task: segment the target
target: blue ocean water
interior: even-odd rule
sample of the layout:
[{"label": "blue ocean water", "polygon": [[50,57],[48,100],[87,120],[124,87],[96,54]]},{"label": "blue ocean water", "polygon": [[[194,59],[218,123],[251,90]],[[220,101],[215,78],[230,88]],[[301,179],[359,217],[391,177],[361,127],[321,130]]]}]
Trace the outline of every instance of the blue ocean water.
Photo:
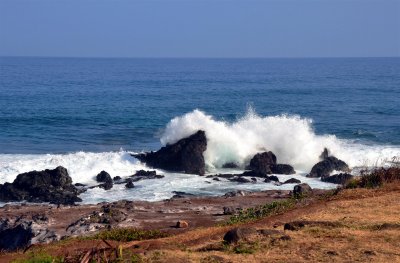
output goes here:
[{"label": "blue ocean water", "polygon": [[357,140],[367,144],[400,145],[400,58],[326,58],[304,59],[154,59],[46,58],[2,57],[0,61],[0,153],[26,154],[31,153],[65,153],[79,151],[99,152],[118,151],[121,147],[127,150],[145,150],[158,148],[160,144],[158,138],[169,120],[198,108],[220,120],[233,121],[244,114],[250,104],[261,116],[272,116],[286,113],[312,119],[316,134],[333,134],[339,138]]}]

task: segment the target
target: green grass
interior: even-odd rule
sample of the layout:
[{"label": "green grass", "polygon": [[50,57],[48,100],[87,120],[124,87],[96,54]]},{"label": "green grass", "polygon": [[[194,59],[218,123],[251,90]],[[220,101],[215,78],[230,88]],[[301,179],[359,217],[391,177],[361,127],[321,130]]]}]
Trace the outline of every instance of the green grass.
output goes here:
[{"label": "green grass", "polygon": [[35,252],[37,253],[30,252],[27,258],[11,261],[14,263],[60,263],[64,262],[64,259],[60,257],[54,257],[45,253],[41,252]]},{"label": "green grass", "polygon": [[116,228],[114,229],[102,231],[93,236],[92,236],[87,239],[101,239],[118,241],[125,242],[133,241],[138,240],[143,240],[161,238],[166,237],[169,235],[167,234],[157,230],[143,230],[132,228]]},{"label": "green grass", "polygon": [[286,211],[294,207],[298,201],[293,198],[280,201],[275,201],[258,207],[250,208],[240,211],[238,215],[232,215],[229,219],[224,225],[232,225],[240,223],[243,223],[259,219],[264,217],[278,214]]}]

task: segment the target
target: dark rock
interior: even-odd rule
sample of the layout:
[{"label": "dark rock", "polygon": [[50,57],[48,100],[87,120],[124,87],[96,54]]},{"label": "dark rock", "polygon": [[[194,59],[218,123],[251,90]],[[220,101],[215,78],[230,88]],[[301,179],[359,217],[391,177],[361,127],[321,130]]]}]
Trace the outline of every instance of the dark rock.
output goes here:
[{"label": "dark rock", "polygon": [[173,191],[172,193],[174,194],[172,198],[185,198],[194,196],[194,194],[184,192],[180,191]]},{"label": "dark rock", "polygon": [[321,181],[326,182],[337,184],[341,184],[343,185],[349,181],[349,180],[353,179],[353,175],[346,173],[339,173],[341,174],[337,174],[330,176],[326,177],[322,177],[321,180]]},{"label": "dark rock", "polygon": [[237,211],[235,207],[229,206],[231,207],[223,207],[223,214],[226,215],[232,215],[236,214],[236,210]]},{"label": "dark rock", "polygon": [[239,228],[235,228],[230,230],[224,235],[223,239],[226,243],[230,244],[237,243],[243,241],[250,241],[259,234],[257,232],[254,228],[245,228],[241,227]]},{"label": "dark rock", "polygon": [[222,164],[222,168],[239,168],[239,165],[235,163],[231,162],[227,163],[226,162],[223,166]]},{"label": "dark rock", "polygon": [[254,171],[265,174],[270,174],[272,173],[271,166],[276,165],[277,158],[276,157],[270,150],[269,152],[265,152],[256,154],[250,161],[249,167],[247,167],[253,171]]},{"label": "dark rock", "polygon": [[242,173],[241,176],[253,177],[257,177],[264,178],[268,177],[266,173],[261,172],[257,171],[246,171]]},{"label": "dark rock", "polygon": [[295,174],[295,172],[294,168],[290,165],[286,164],[276,164],[271,166],[271,170],[273,174],[284,174],[288,175],[291,174]]},{"label": "dark rock", "polygon": [[274,240],[278,239],[279,240],[291,240],[291,238],[290,236],[285,234],[283,231],[272,229],[262,229],[256,231],[261,235],[265,237],[273,238]]},{"label": "dark rock", "polygon": [[324,160],[319,162],[312,167],[311,172],[306,176],[309,177],[328,177],[334,171],[340,171],[349,172],[350,170],[348,166],[344,161],[340,160],[333,156],[329,156],[331,157],[326,157]]},{"label": "dark rock", "polygon": [[233,178],[237,176],[237,174],[216,174],[218,175],[214,175],[217,177],[227,179]]},{"label": "dark rock", "polygon": [[302,182],[300,180],[293,178],[291,178],[282,183],[285,184],[299,184]]},{"label": "dark rock", "polygon": [[160,175],[156,174],[156,171],[151,171],[139,170],[133,175],[131,177],[132,182],[136,182],[145,179],[159,179],[164,178],[164,175]]},{"label": "dark rock", "polygon": [[81,183],[75,183],[74,185],[77,187],[86,187],[86,185]]},{"label": "dark rock", "polygon": [[116,181],[120,181],[122,178],[120,176],[117,176],[113,177],[113,179],[114,183]]},{"label": "dark rock", "polygon": [[236,177],[229,179],[229,181],[243,183],[248,183],[252,182],[252,181],[243,177],[239,176],[237,177]]},{"label": "dark rock", "polygon": [[276,176],[268,176],[268,178],[270,181],[279,182],[279,178]]},{"label": "dark rock", "polygon": [[125,187],[129,189],[134,188],[135,187],[132,180],[131,179],[127,179],[126,182]]},{"label": "dark rock", "polygon": [[287,223],[284,224],[284,230],[287,230],[296,231],[307,226],[310,227],[318,227],[329,228],[342,227],[341,223],[337,222],[323,221],[308,221],[303,220],[299,221],[295,221]]},{"label": "dark rock", "polygon": [[19,174],[12,184],[6,182],[4,185],[0,185],[0,200],[5,202],[12,201],[21,201],[25,200],[29,202],[48,202],[58,204],[73,204],[82,201],[78,196],[79,190],[72,184],[72,180],[67,171],[64,167],[59,166],[53,170],[35,171]]},{"label": "dark rock", "polygon": [[212,180],[216,181],[220,181],[220,179],[218,178],[213,178]]},{"label": "dark rock", "polygon": [[308,184],[304,183],[294,186],[293,192],[293,196],[297,198],[300,197],[306,196],[312,193],[312,189]]},{"label": "dark rock", "polygon": [[320,156],[319,155],[320,160],[324,160],[328,158],[330,154],[329,150],[326,148],[324,148],[324,149]]},{"label": "dark rock", "polygon": [[134,154],[133,156],[143,162],[152,167],[173,171],[204,175],[205,171],[205,163],[203,153],[207,147],[207,139],[204,131],[199,130],[198,132],[173,144],[163,147],[156,152],[143,153],[139,154]]},{"label": "dark rock", "polygon": [[256,182],[257,182],[257,180],[254,176],[253,178],[252,176],[251,181]]},{"label": "dark rock", "polygon": [[113,186],[113,181],[110,175],[105,171],[101,171],[96,177],[96,181],[99,182],[103,183],[104,184],[100,184],[99,187],[104,188],[106,190],[108,190],[112,188]]}]

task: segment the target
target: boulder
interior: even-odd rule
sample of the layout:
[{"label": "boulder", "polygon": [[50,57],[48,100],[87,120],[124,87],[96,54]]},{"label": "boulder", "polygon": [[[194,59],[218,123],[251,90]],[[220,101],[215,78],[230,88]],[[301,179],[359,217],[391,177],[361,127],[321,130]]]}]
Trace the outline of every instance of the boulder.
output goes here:
[{"label": "boulder", "polygon": [[[328,156],[323,160],[314,165],[311,170],[307,177],[311,177],[315,178],[320,177],[326,177],[330,176],[331,173],[336,170],[337,171],[349,172],[350,170],[348,165],[343,161],[333,156]],[[327,154],[323,154],[324,157]]]},{"label": "boulder", "polygon": [[299,184],[302,182],[300,180],[293,178],[291,178],[282,183],[285,184]]},{"label": "boulder", "polygon": [[133,183],[132,179],[127,179],[126,182],[125,187],[129,189],[134,188],[135,187]]},{"label": "boulder", "polygon": [[120,181],[122,178],[120,176],[117,176],[113,177],[113,179],[114,183],[116,181]]},{"label": "boulder", "polygon": [[246,171],[241,174],[241,176],[254,177],[259,177],[264,178],[268,177],[267,174],[257,171],[250,170],[252,171]]},{"label": "boulder", "polygon": [[110,175],[105,171],[101,171],[96,177],[96,181],[101,183],[103,183],[98,186],[106,190],[108,190],[112,188],[113,186],[113,181]]},{"label": "boulder", "polygon": [[295,186],[294,185],[293,192],[293,196],[297,198],[300,197],[306,196],[312,193],[312,189],[308,184],[304,183],[300,184],[299,184]]},{"label": "boulder", "polygon": [[145,163],[149,166],[156,168],[164,169],[170,171],[182,172],[192,174],[205,175],[205,163],[203,153],[207,147],[207,139],[204,131],[199,130],[196,133],[173,144],[168,145],[155,152],[133,154],[134,157]]},{"label": "boulder", "polygon": [[244,241],[252,241],[256,236],[257,238],[258,233],[254,228],[244,227],[238,227],[240,228],[235,228],[230,230],[224,235],[223,239],[226,243],[231,244],[232,244]]},{"label": "boulder", "polygon": [[239,165],[238,164],[233,162],[228,162],[230,163],[226,163],[222,165],[222,168],[229,168],[233,169],[235,168],[239,168]]},{"label": "boulder", "polygon": [[253,181],[251,180],[250,180],[244,177],[240,176],[239,176],[237,177],[236,177],[229,179],[229,181],[243,183],[249,183]]},{"label": "boulder", "polygon": [[269,152],[257,153],[250,161],[250,163],[248,167],[250,170],[258,172],[264,174],[270,174],[272,173],[271,166],[276,165],[277,163],[277,159],[275,155],[271,151],[267,151]]},{"label": "boulder", "polygon": [[231,191],[224,194],[224,197],[229,197],[244,196],[249,194],[250,192],[242,190],[237,190],[235,191]]},{"label": "boulder", "polygon": [[188,222],[181,220],[179,220],[176,224],[176,228],[188,228],[189,226]]},{"label": "boulder", "polygon": [[43,202],[48,202],[56,204],[73,204],[82,201],[77,195],[81,192],[72,184],[72,180],[67,171],[68,170],[60,166],[52,170],[47,169],[43,171],[35,171],[19,174],[12,184],[10,183],[5,183],[4,185],[0,185],[0,201],[7,202],[14,201]]},{"label": "boulder", "polygon": [[273,174],[284,174],[288,175],[291,174],[295,174],[295,172],[294,168],[290,165],[286,164],[276,164],[271,166],[271,170]]},{"label": "boulder", "polygon": [[337,184],[341,184],[343,185],[349,181],[349,180],[353,179],[353,175],[346,173],[339,173],[341,174],[337,174],[330,176],[326,177],[322,177],[321,180],[321,181],[326,182]]},{"label": "boulder", "polygon": [[155,172],[157,171],[151,171],[139,170],[133,175],[131,177],[132,182],[136,182],[145,179],[159,179],[164,178],[164,175],[160,175]]}]

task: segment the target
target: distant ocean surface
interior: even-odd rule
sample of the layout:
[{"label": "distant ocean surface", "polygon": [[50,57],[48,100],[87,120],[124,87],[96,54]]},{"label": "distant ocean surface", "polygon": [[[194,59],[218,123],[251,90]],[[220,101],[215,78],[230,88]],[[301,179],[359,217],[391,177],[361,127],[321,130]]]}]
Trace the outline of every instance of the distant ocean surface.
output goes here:
[{"label": "distant ocean surface", "polygon": [[[292,164],[301,176],[308,172],[324,147],[328,147],[333,154],[347,162],[353,167],[383,165],[400,154],[400,58],[327,58],[305,59],[119,59],[83,58],[38,58],[0,57],[0,183],[13,180],[18,173],[55,167],[60,164],[67,168],[75,182],[92,183],[96,174],[104,169],[114,176],[128,176],[144,166],[130,156],[129,152],[153,150],[191,134],[198,129],[205,129],[210,144],[205,154],[209,172],[219,171],[224,162],[232,161],[243,164],[255,153],[266,149],[275,152],[280,162]],[[170,197],[173,190],[212,195],[220,194],[231,189],[243,188],[258,190],[292,187],[262,183],[243,185],[227,182],[209,184],[204,177],[164,173],[168,175],[165,179],[139,182],[136,188],[128,190],[116,187],[110,192],[95,188],[83,197],[85,203],[124,198],[148,200],[158,200]],[[328,188],[333,186],[312,179],[309,183],[320,188]]]}]

